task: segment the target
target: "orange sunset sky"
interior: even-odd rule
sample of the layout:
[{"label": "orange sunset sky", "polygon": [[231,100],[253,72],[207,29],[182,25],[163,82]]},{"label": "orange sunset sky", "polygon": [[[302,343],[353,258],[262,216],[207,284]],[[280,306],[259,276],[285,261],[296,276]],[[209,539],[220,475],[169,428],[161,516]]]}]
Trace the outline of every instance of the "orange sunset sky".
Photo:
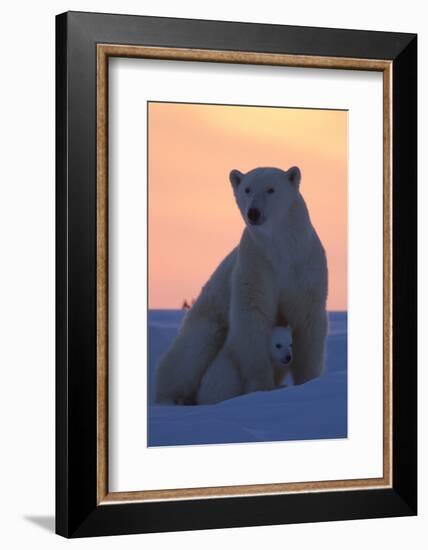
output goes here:
[{"label": "orange sunset sky", "polygon": [[243,172],[259,166],[274,166],[285,170],[294,165],[298,165],[302,172],[301,191],[307,204],[312,222],[326,249],[329,273],[329,294],[327,306],[329,310],[347,310],[347,201],[348,117],[346,111],[166,103],[151,102],[148,106],[149,293],[149,309],[180,309],[184,299],[190,300],[197,297],[202,286],[222,259],[239,241],[244,224],[235,202],[228,176],[231,169],[236,168]]}]

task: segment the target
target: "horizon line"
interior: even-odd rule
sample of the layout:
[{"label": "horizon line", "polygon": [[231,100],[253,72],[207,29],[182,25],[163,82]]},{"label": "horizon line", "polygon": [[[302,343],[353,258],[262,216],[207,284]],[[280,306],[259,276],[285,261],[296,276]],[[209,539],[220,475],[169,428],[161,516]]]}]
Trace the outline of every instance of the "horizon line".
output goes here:
[{"label": "horizon line", "polygon": [[[168,308],[169,307],[161,308],[156,307],[154,308],[147,308],[147,311],[185,311],[189,309],[185,308],[181,308],[183,307],[177,308],[172,308],[174,307]],[[327,309],[326,311],[329,313],[341,313],[348,312],[348,309]],[[191,309],[191,308],[192,307],[188,308]]]}]

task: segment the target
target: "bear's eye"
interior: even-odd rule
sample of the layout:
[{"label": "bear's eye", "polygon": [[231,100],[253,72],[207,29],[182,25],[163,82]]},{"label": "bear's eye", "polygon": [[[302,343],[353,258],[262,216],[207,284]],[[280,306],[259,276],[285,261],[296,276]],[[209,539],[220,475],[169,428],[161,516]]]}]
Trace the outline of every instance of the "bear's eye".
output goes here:
[{"label": "bear's eye", "polygon": [[250,188],[248,187],[245,188],[245,193],[248,193],[246,194],[250,193]]},{"label": "bear's eye", "polygon": [[275,192],[276,191],[272,188],[269,188],[267,191],[268,194],[271,194]]},{"label": "bear's eye", "polygon": [[282,347],[282,345],[278,343],[277,345],[276,343],[276,348],[279,349],[283,348]]}]

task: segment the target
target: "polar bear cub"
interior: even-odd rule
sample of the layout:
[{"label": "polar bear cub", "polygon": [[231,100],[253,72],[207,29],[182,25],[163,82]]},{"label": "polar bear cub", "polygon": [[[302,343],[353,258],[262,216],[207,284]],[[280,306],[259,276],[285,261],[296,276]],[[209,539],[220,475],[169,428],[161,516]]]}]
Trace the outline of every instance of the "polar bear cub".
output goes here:
[{"label": "polar bear cub", "polygon": [[290,365],[293,357],[292,352],[292,335],[289,327],[277,326],[273,329],[271,344],[271,357],[273,362],[275,386],[277,387],[281,385],[291,372]]},{"label": "polar bear cub", "polygon": [[[243,386],[238,369],[231,358],[222,349],[210,367],[209,367],[204,376],[197,394],[197,403],[202,405],[213,404],[235,397],[243,393]],[[292,360],[292,337],[290,328],[282,326],[275,326],[272,332],[270,348],[270,355],[272,363],[275,386],[279,387],[290,371],[290,364]]]}]

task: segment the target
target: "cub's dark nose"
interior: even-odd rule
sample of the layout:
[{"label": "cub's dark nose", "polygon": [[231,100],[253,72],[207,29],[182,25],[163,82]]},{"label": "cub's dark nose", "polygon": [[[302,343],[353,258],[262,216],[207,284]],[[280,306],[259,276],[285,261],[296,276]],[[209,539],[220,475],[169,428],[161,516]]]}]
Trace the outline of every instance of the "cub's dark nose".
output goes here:
[{"label": "cub's dark nose", "polygon": [[261,211],[256,208],[250,208],[247,213],[248,220],[249,220],[251,224],[256,224],[260,221],[261,215]]},{"label": "cub's dark nose", "polygon": [[292,356],[289,352],[282,358],[282,363],[285,365],[289,364],[291,362]]}]

